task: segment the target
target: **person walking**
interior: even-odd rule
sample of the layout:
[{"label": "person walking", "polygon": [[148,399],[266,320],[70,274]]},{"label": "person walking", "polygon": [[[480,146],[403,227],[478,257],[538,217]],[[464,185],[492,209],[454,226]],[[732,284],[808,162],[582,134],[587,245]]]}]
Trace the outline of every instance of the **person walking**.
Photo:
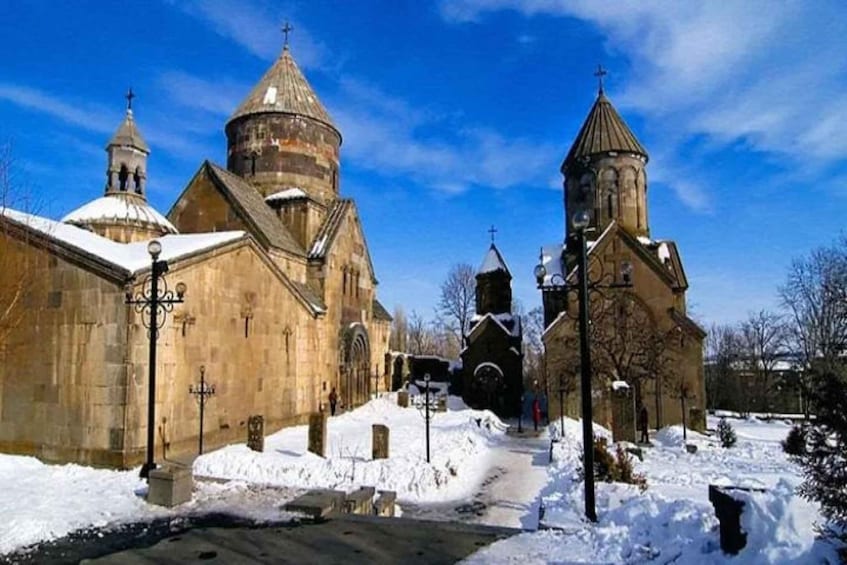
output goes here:
[{"label": "person walking", "polygon": [[648,412],[646,406],[643,404],[639,412],[639,428],[641,432],[639,443],[649,443],[648,422]]},{"label": "person walking", "polygon": [[534,425],[534,430],[538,432],[538,427],[541,417],[541,413],[540,402],[538,396],[536,395],[533,401],[532,408],[533,421]]},{"label": "person walking", "polygon": [[334,416],[336,411],[337,401],[338,399],[335,387],[333,387],[329,395],[329,400],[331,416]]}]

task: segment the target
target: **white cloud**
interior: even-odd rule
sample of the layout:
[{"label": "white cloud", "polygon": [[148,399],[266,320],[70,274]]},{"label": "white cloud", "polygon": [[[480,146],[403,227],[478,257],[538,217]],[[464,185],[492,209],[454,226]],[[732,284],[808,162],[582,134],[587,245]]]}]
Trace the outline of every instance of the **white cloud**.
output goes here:
[{"label": "white cloud", "polygon": [[546,189],[549,183],[547,172],[557,167],[560,148],[523,139],[508,138],[486,127],[454,128],[449,134],[435,137],[426,134],[430,129],[451,130],[451,117],[419,107],[413,107],[403,100],[386,94],[373,86],[355,80],[343,80],[338,104],[333,107],[331,113],[344,135],[344,155],[355,166],[389,176],[402,175],[430,188],[450,194],[459,193],[473,186],[503,189],[519,185],[528,185]]},{"label": "white cloud", "polygon": [[[652,130],[672,131],[680,143],[699,135],[711,143],[726,145],[741,143],[751,149],[789,160],[794,167],[818,168],[836,161],[844,161],[847,154],[847,137],[839,134],[847,120],[847,90],[844,83],[847,60],[843,55],[847,21],[842,2],[773,2],[766,0],[749,0],[742,2],[660,2],[655,0],[621,3],[612,8],[607,3],[583,0],[457,0],[441,2],[441,14],[446,20],[457,22],[482,21],[487,12],[511,10],[528,17],[540,15],[577,18],[597,27],[606,38],[606,49],[629,59],[633,70],[622,92],[612,93],[617,104],[648,116]],[[674,188],[685,203],[699,207],[708,196],[702,188],[678,186]],[[667,168],[673,169],[682,159],[669,146],[663,158]],[[657,158],[651,168],[662,167]]]},{"label": "white cloud", "polygon": [[[218,34],[235,42],[257,57],[268,60],[278,57],[282,50],[283,42],[282,26],[291,16],[285,12],[291,7],[277,2],[255,0],[192,0],[173,2],[184,12],[205,22]],[[323,44],[315,40],[304,26],[292,19],[291,24],[293,28],[290,37],[291,50],[296,53],[298,64],[305,68],[316,68],[321,66],[325,61],[327,51]]]}]

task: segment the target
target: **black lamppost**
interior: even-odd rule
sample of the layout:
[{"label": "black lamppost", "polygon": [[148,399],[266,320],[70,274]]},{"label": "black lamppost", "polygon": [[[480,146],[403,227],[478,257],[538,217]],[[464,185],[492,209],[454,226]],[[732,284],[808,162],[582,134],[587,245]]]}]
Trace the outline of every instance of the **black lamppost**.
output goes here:
[{"label": "black lamppost", "polygon": [[[424,374],[425,392],[425,397],[422,416],[424,417],[426,434],[426,459],[427,463],[430,463],[430,422],[432,418],[432,415],[430,411],[430,382],[431,378],[429,373]],[[421,410],[420,402],[417,403],[417,408]]]},{"label": "black lamppost", "polygon": [[[133,305],[142,316],[142,322],[148,330],[149,342],[149,362],[147,459],[141,469],[140,477],[147,478],[150,471],[156,468],[154,460],[155,423],[156,357],[158,331],[164,324],[167,313],[173,310],[174,304],[183,303],[187,285],[181,282],[176,285],[176,293],[168,289],[163,275],[168,272],[168,265],[166,261],[158,259],[162,249],[161,243],[157,240],[151,240],[146,248],[152,259],[151,272],[144,281],[142,288],[134,297],[131,291],[127,291],[125,303]],[[160,308],[163,314],[159,318]]]},{"label": "black lamppost", "polygon": [[205,366],[200,366],[200,381],[199,388],[189,384],[189,393],[195,396],[199,403],[200,414],[199,431],[199,441],[198,454],[203,455],[204,411],[205,404],[209,397],[215,395],[215,386],[207,384],[205,380]]},{"label": "black lamppost", "polygon": [[565,387],[561,382],[562,377],[560,374],[559,400],[560,402],[560,437],[564,438],[564,400],[566,391]]},{"label": "black lamppost", "polygon": [[570,237],[578,252],[577,284],[574,286],[558,273],[552,275],[549,283],[545,284],[547,272],[542,260],[533,270],[539,287],[544,292],[552,292],[566,295],[570,290],[576,290],[578,294],[580,347],[581,388],[583,436],[583,454],[585,485],[585,514],[589,520],[596,521],[594,477],[592,398],[591,389],[591,379],[592,373],[590,347],[588,331],[589,315],[588,292],[595,289],[631,287],[632,265],[626,261],[621,268],[622,282],[603,282],[603,273],[595,280],[589,280],[586,233],[591,218],[586,210],[575,213],[572,220],[573,232]]}]

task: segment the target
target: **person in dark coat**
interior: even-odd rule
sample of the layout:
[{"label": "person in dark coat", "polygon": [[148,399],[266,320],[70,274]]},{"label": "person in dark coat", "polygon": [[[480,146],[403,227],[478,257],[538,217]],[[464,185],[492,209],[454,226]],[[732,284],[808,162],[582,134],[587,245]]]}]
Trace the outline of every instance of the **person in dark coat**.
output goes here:
[{"label": "person in dark coat", "polygon": [[538,431],[538,427],[541,417],[541,413],[540,402],[537,395],[533,401],[532,408],[532,414],[534,426],[535,431]]},{"label": "person in dark coat", "polygon": [[648,422],[648,412],[646,406],[643,404],[639,412],[639,428],[641,432],[639,443],[649,443]]},{"label": "person in dark coat", "polygon": [[338,398],[337,397],[336,389],[333,387],[329,395],[329,400],[331,416],[335,415],[337,403]]}]

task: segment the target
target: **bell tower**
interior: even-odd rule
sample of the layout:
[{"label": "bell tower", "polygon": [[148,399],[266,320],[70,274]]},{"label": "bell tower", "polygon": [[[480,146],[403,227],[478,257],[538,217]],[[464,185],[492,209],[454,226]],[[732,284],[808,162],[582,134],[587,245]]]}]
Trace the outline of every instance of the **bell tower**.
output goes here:
[{"label": "bell tower", "polygon": [[135,195],[146,200],[147,161],[150,150],[136,126],[133,115],[132,104],[135,95],[130,88],[126,94],[127,102],[127,109],[124,119],[106,147],[108,158],[105,194],[122,194]]},{"label": "bell tower", "polygon": [[598,236],[613,220],[633,235],[649,237],[649,229],[646,198],[647,184],[645,168],[648,160],[648,154],[605,95],[602,80],[607,71],[599,67],[595,74],[599,81],[598,95],[587,117],[561,166],[561,172],[564,178],[566,233],[571,231],[571,218],[579,211],[587,211],[591,219],[590,227],[594,227]]}]

